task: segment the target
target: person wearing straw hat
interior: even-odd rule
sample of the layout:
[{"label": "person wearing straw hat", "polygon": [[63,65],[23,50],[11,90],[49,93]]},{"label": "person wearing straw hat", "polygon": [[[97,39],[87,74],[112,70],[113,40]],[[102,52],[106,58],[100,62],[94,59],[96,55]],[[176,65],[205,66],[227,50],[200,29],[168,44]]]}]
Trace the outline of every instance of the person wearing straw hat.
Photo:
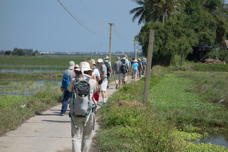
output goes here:
[{"label": "person wearing straw hat", "polygon": [[[97,89],[98,85],[96,80],[92,79],[92,70],[89,63],[87,62],[81,62],[80,65],[81,76],[77,82],[73,82],[71,83],[71,87],[73,94],[70,104],[71,129],[72,141],[72,151],[75,152],[88,152],[90,151],[89,146],[91,144],[92,140],[92,131],[94,127],[95,118],[95,114],[94,113],[96,108],[96,104],[92,98],[93,94]],[[82,91],[82,90],[87,92],[79,92]]]}]

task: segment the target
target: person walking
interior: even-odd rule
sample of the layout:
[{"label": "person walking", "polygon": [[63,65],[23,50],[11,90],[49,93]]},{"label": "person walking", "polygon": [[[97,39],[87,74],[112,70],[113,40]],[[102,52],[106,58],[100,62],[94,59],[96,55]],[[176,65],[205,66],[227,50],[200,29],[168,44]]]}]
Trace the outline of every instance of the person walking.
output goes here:
[{"label": "person walking", "polygon": [[123,82],[122,77],[121,70],[120,70],[122,63],[120,60],[120,57],[117,57],[117,61],[114,63],[113,70],[115,74],[115,79],[116,89],[118,89],[121,85],[122,80]]},{"label": "person walking", "polygon": [[104,63],[103,59],[99,58],[97,61],[99,65],[98,64],[98,69],[100,73],[101,80],[100,81],[100,88],[102,99],[101,103],[103,103],[103,104],[107,102],[107,94],[106,94],[108,82],[107,77],[107,68]]},{"label": "person walking", "polygon": [[133,80],[136,80],[137,76],[138,70],[139,65],[137,59],[134,59],[133,61],[132,68],[133,76]]},{"label": "person walking", "polygon": [[112,74],[112,68],[111,61],[109,61],[109,57],[107,55],[104,60],[104,63],[107,69],[107,77],[108,83],[107,88],[109,88],[109,81]]},{"label": "person walking", "polygon": [[75,62],[73,61],[69,61],[69,65],[68,69],[65,70],[63,76],[62,81],[61,90],[63,93],[63,97],[61,110],[60,115],[62,116],[66,113],[69,102],[70,97],[72,96],[72,92],[70,90],[69,92],[69,87],[72,81],[72,80],[75,76],[74,67],[75,69]]},{"label": "person walking", "polygon": [[138,78],[141,78],[143,71],[142,73],[143,69],[142,62],[140,58],[138,58],[137,62],[138,60]]},{"label": "person walking", "polygon": [[92,142],[92,133],[94,126],[95,120],[96,102],[92,99],[93,94],[97,89],[98,85],[96,80],[92,78],[92,70],[89,63],[87,62],[82,62],[80,63],[80,67],[82,74],[82,75],[78,81],[74,81],[71,83],[71,87],[70,87],[73,93],[70,104],[71,129],[72,143],[72,152],[89,152],[90,150],[89,148]]},{"label": "person walking", "polygon": [[129,71],[129,66],[128,65],[130,64],[127,63],[128,59],[127,61],[125,57],[121,59],[121,65],[120,70],[121,74],[122,82],[124,85],[127,81],[127,74]]},{"label": "person walking", "polygon": [[96,61],[93,59],[91,59],[91,64],[92,74],[92,78],[96,80],[97,80],[97,83],[100,79],[100,73],[97,67],[96,66]]}]

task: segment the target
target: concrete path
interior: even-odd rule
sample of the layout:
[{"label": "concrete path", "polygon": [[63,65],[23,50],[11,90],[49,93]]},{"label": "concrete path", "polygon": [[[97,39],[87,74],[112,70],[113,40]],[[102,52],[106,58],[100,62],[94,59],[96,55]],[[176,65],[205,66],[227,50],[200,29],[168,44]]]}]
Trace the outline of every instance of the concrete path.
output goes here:
[{"label": "concrete path", "polygon": [[[39,115],[37,115],[24,122],[20,127],[13,131],[8,132],[8,133],[0,138],[0,152],[71,152],[71,132],[70,119],[68,115],[63,116],[59,116],[60,109],[61,105],[57,105]],[[108,92],[108,96],[110,96],[116,91],[114,83],[111,83]],[[97,124],[95,129],[96,131],[99,127]],[[93,134],[95,135],[95,131]]]}]

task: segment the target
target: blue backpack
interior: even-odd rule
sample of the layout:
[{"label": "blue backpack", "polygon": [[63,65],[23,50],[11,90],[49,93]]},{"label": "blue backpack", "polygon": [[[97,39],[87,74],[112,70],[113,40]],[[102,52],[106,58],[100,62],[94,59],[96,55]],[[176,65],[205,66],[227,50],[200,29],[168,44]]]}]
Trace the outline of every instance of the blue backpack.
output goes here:
[{"label": "blue backpack", "polygon": [[66,73],[64,73],[62,81],[62,88],[66,90],[68,90],[66,89],[70,86],[71,80],[70,79],[70,75]]}]

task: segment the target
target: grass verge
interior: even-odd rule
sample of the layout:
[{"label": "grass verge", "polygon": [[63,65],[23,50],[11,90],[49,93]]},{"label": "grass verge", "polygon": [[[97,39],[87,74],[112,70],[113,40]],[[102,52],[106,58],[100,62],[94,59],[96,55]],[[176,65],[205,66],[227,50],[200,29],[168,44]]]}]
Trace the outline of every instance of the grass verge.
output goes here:
[{"label": "grass verge", "polygon": [[214,88],[215,92],[220,91],[220,94],[212,94],[218,97],[222,94],[225,97],[227,85],[222,85],[227,83],[226,77],[228,73],[219,73],[219,77],[213,78],[219,80],[221,85],[214,85],[218,83],[215,81],[203,89],[204,93],[199,91],[201,85],[205,80],[209,81],[213,79],[209,73],[201,72],[203,73],[195,72],[171,71],[170,68],[156,67],[153,70],[153,74],[151,82],[150,97],[150,101],[147,105],[141,104],[143,92],[143,81],[136,82],[128,84],[123,87],[109,99],[109,103],[100,111],[101,117],[101,122],[102,130],[98,133],[97,142],[101,151],[117,151],[126,152],[124,151],[147,152],[179,152],[177,151],[186,152],[227,152],[228,149],[221,146],[209,144],[196,144],[191,141],[207,136],[212,132],[217,133],[226,131],[228,128],[228,112],[226,106],[218,102],[213,102],[210,100],[211,92],[206,90],[210,90]]},{"label": "grass verge", "polygon": [[14,129],[15,129],[22,123],[29,118],[35,114],[39,114],[40,112],[49,108],[55,105],[59,102],[60,98],[60,92],[56,90],[52,90],[47,91],[38,93],[35,95],[26,97],[24,96],[20,96],[4,95],[0,96],[0,135],[2,135],[8,131]]}]

